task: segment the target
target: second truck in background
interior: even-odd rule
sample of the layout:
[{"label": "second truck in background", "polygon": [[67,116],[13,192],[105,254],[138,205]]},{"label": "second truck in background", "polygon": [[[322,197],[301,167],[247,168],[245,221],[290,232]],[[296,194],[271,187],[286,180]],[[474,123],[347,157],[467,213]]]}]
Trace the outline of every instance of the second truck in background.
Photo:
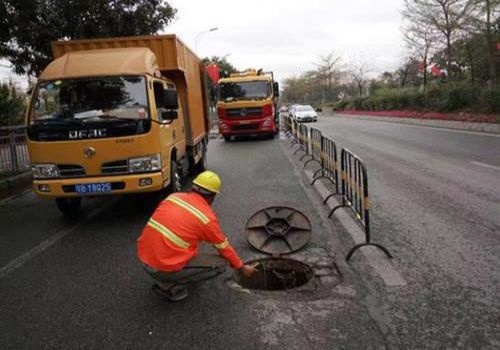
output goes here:
[{"label": "second truck in background", "polygon": [[217,93],[217,110],[219,125],[219,131],[223,136],[226,141],[230,141],[232,136],[247,136],[268,135],[270,136],[278,134],[278,119],[277,102],[279,94],[279,88],[278,83],[274,81],[273,73],[253,70],[248,70],[244,72],[231,74],[229,78],[223,78],[218,81]]}]

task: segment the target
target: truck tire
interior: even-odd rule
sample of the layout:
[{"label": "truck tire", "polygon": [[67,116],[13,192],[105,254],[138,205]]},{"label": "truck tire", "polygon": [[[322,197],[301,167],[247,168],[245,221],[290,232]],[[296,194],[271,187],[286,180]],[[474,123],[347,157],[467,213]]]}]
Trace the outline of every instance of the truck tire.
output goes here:
[{"label": "truck tire", "polygon": [[174,158],[171,162],[170,173],[170,193],[179,192],[182,190],[182,170],[175,159]]},{"label": "truck tire", "polygon": [[56,198],[56,204],[59,210],[61,211],[65,218],[72,220],[74,220],[78,218],[80,210],[81,204],[82,199],[80,197],[76,197],[74,198]]},{"label": "truck tire", "polygon": [[231,142],[231,136],[224,136],[225,143],[226,142]]}]

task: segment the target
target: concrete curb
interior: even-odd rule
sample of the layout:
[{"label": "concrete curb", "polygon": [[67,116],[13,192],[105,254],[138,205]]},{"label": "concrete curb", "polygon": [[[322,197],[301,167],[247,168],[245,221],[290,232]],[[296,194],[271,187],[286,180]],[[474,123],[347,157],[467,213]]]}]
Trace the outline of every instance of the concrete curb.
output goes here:
[{"label": "concrete curb", "polygon": [[32,173],[28,171],[5,179],[0,181],[0,199],[7,198],[20,193],[30,186],[33,180]]},{"label": "concrete curb", "polygon": [[405,118],[391,117],[353,115],[338,113],[331,114],[326,112],[320,114],[325,117],[332,117],[365,120],[379,121],[403,124],[434,127],[468,131],[491,133],[492,134],[500,134],[500,124],[494,123],[483,123],[459,121],[440,120],[428,119]]}]

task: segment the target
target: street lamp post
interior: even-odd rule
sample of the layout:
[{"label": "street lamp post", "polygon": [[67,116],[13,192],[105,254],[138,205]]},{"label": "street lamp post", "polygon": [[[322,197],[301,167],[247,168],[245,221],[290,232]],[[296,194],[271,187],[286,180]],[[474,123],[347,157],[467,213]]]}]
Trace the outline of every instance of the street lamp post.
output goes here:
[{"label": "street lamp post", "polygon": [[218,30],[218,27],[214,27],[209,29],[198,33],[195,38],[195,52],[198,53],[198,51],[197,49],[199,37],[203,34],[211,32]]}]

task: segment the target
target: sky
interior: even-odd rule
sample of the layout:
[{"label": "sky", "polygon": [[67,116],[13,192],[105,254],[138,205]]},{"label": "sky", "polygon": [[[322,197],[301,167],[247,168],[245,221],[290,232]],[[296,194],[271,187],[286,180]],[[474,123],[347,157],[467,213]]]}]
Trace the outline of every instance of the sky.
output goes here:
[{"label": "sky", "polygon": [[[165,29],[165,33],[175,33],[201,57],[210,56],[227,56],[227,60],[239,69],[254,68],[274,71],[276,78],[280,81],[287,77],[300,74],[315,67],[315,62],[319,62],[319,56],[333,51],[347,62],[362,57],[368,61],[374,75],[397,68],[401,58],[403,46],[401,31],[401,16],[402,0],[254,0],[250,1],[224,0],[170,0],[169,3],[178,10],[175,21]],[[13,76],[7,68],[1,66],[7,63],[0,61],[0,81],[10,77],[24,85],[22,77]],[[218,28],[215,32],[201,33],[213,27]]]}]

